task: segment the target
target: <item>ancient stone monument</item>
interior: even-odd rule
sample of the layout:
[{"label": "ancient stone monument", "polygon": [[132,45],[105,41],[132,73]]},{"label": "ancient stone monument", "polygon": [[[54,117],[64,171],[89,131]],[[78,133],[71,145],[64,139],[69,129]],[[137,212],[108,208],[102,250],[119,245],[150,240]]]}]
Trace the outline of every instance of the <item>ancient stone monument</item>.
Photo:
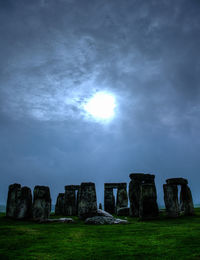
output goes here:
[{"label": "ancient stone monument", "polygon": [[21,187],[21,185],[19,184],[13,184],[9,186],[7,201],[6,214],[7,217],[10,217],[16,219],[26,219],[31,218],[32,214],[32,198],[31,189],[27,187]]},{"label": "ancient stone monument", "polygon": [[[121,208],[127,207],[128,205],[127,186],[127,184],[125,183],[105,183],[104,186],[104,207],[105,211],[109,212],[109,213],[113,214],[117,213],[117,210]],[[113,189],[117,189],[117,194],[116,205],[115,203],[115,199],[113,191]]]},{"label": "ancient stone monument", "polygon": [[86,218],[95,216],[97,213],[97,202],[96,193],[95,184],[91,182],[87,182],[89,183],[81,183],[78,195],[78,216],[82,219],[86,219]]},{"label": "ancient stone monument", "polygon": [[[69,185],[65,186],[64,204],[64,214],[67,216],[73,216],[77,215],[78,211],[78,201],[80,185]],[[77,190],[77,195],[76,193]]]},{"label": "ancient stone monument", "polygon": [[55,214],[58,215],[65,215],[65,202],[64,198],[65,194],[63,193],[59,193],[56,201],[55,210]]},{"label": "ancient stone monument", "polygon": [[157,217],[159,213],[157,202],[157,195],[155,183],[154,178],[155,180],[155,175],[150,174],[138,173],[133,173],[129,175],[129,176],[131,180],[129,184],[129,188],[130,210],[130,216],[139,217],[142,219],[149,219]]},{"label": "ancient stone monument", "polygon": [[49,218],[51,210],[51,200],[49,187],[45,186],[35,186],[34,190],[33,207],[33,219],[36,220],[44,220]]},{"label": "ancient stone monument", "polygon": [[[167,184],[163,184],[164,194],[164,198],[166,210],[168,217],[177,217],[179,216],[181,212],[185,215],[193,215],[194,213],[194,208],[192,196],[190,188],[188,186],[188,182],[186,179],[182,178],[173,178],[165,180]],[[179,202],[178,195],[178,185],[182,186],[181,187],[180,196],[180,200]]]}]

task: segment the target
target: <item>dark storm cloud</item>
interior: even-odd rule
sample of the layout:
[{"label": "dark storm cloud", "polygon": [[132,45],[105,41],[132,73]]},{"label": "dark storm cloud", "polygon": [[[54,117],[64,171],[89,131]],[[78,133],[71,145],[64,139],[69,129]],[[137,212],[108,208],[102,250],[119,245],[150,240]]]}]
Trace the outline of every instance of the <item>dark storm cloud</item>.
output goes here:
[{"label": "dark storm cloud", "polygon": [[[155,0],[149,1],[89,1],[83,0],[4,1],[0,0],[0,47],[1,51],[0,70],[0,117],[1,127],[0,131],[1,157],[1,201],[5,200],[7,185],[15,181],[28,185],[43,184],[51,185],[53,197],[63,189],[64,184],[77,183],[84,181],[96,181],[100,199],[102,201],[103,181],[128,181],[128,174],[132,171],[146,171],[155,172],[157,176],[159,200],[162,196],[162,184],[167,177],[178,176],[188,177],[194,192],[195,199],[198,203],[199,163],[199,138],[200,94],[199,90],[200,74],[200,31],[200,2],[196,0],[188,1],[184,0],[174,1]],[[115,94],[117,103],[116,116],[110,124],[103,124],[88,118],[83,109],[84,104],[96,91],[107,91]]]}]

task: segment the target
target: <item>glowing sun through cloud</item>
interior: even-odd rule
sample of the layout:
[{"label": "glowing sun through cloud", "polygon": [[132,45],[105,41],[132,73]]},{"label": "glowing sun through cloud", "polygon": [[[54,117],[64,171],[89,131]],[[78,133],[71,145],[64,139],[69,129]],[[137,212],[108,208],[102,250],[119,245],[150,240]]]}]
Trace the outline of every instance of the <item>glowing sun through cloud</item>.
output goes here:
[{"label": "glowing sun through cloud", "polygon": [[107,120],[113,118],[115,111],[116,104],[115,102],[115,98],[113,95],[106,93],[102,92],[98,92],[90,99],[89,100],[84,106],[85,111],[87,112],[96,119],[105,119]]}]

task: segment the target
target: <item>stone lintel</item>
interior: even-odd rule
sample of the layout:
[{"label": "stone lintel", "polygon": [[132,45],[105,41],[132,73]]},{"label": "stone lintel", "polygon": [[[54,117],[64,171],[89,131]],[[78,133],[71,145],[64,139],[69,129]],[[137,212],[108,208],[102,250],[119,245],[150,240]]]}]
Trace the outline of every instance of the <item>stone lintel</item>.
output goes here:
[{"label": "stone lintel", "polygon": [[153,181],[155,179],[155,175],[151,174],[139,173],[131,173],[129,176],[131,180],[142,181],[146,181],[150,180],[148,181]]},{"label": "stone lintel", "polygon": [[104,183],[104,188],[107,189],[121,188],[126,189],[127,187],[127,183]]},{"label": "stone lintel", "polygon": [[169,178],[171,179],[167,179],[166,182],[167,184],[172,185],[187,185],[188,183],[187,179],[183,178]]},{"label": "stone lintel", "polygon": [[66,185],[65,188],[65,190],[79,190],[80,186],[81,185]]}]

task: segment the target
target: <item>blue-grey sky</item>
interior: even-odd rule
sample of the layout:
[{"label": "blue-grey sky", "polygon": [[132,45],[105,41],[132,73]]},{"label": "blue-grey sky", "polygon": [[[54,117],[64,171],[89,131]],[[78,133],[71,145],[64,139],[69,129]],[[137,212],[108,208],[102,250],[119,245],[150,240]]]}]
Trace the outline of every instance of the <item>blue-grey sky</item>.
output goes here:
[{"label": "blue-grey sky", "polygon": [[[64,191],[64,185],[80,183],[84,181],[92,181],[96,183],[98,202],[103,202],[103,182],[129,182],[129,172],[146,172],[155,174],[159,204],[163,199],[162,183],[169,177],[186,177],[192,190],[195,203],[200,202],[200,74],[200,0],[150,0],[146,1],[136,0],[27,0],[0,0],[0,177],[0,203],[6,202],[8,184],[17,182],[32,188],[36,185],[50,185],[51,193],[54,202],[58,193]],[[116,104],[114,117],[109,121],[96,120],[84,110],[84,106],[93,95],[98,92],[109,93],[115,97]]]}]

